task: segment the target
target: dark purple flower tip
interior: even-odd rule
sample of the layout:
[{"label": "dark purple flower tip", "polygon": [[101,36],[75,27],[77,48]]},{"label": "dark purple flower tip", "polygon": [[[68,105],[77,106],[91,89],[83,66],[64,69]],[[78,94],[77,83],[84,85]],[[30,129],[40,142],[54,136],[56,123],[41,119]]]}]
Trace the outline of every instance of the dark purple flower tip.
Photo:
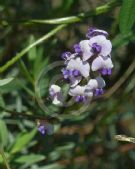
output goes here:
[{"label": "dark purple flower tip", "polygon": [[64,52],[61,56],[62,59],[67,60],[68,56],[69,58],[71,54],[70,52]]},{"label": "dark purple flower tip", "polygon": [[93,43],[92,46],[92,52],[95,54],[99,54],[101,51],[102,47],[96,43]]},{"label": "dark purple flower tip", "polygon": [[74,47],[75,52],[79,54],[82,53],[81,49],[79,44],[75,44]]},{"label": "dark purple flower tip", "polygon": [[45,126],[41,124],[38,126],[38,131],[42,134],[44,135],[46,133],[45,128]]},{"label": "dark purple flower tip", "polygon": [[87,98],[88,97],[84,96],[79,95],[75,97],[75,101],[78,102],[86,102]]},{"label": "dark purple flower tip", "polygon": [[99,96],[103,94],[104,92],[102,88],[98,88],[100,89],[95,89],[94,94],[94,96]]},{"label": "dark purple flower tip", "polygon": [[105,68],[104,68],[100,71],[102,75],[107,75],[108,73],[107,69]]},{"label": "dark purple flower tip", "polygon": [[110,69],[112,68],[108,69],[108,75],[111,75],[112,73],[112,69]]},{"label": "dark purple flower tip", "polygon": [[80,76],[81,75],[79,70],[73,70],[73,72],[72,72],[74,77]]},{"label": "dark purple flower tip", "polygon": [[108,68],[104,68],[99,71],[102,75],[111,75],[112,73],[112,69],[110,68],[106,69]]},{"label": "dark purple flower tip", "polygon": [[100,30],[96,28],[92,28],[92,27],[88,29],[88,33],[86,35],[87,38],[91,38],[98,35],[104,35],[106,38],[108,35],[108,33],[106,31]]}]

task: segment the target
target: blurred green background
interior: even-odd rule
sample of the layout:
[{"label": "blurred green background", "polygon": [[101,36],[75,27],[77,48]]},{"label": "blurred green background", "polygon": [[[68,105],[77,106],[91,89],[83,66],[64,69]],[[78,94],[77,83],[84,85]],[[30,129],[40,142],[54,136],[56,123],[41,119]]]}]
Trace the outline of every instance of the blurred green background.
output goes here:
[{"label": "blurred green background", "polygon": [[[121,142],[114,139],[115,135],[122,134],[126,135],[130,137],[135,137],[135,75],[135,33],[134,28],[135,14],[135,0],[115,0],[113,1],[107,0],[29,0],[1,0],[0,3],[0,94],[0,169],[96,169],[135,169],[135,143]],[[51,80],[60,74],[60,67],[56,67],[39,79],[40,74],[47,66],[56,61],[60,61],[61,53],[68,50],[73,52],[73,45],[83,39],[85,39],[85,34],[90,26],[105,30],[109,33],[109,37],[113,44],[112,59],[114,63],[114,67],[112,76],[106,78],[107,83],[106,92],[102,98],[94,100],[88,107],[81,110],[81,106],[74,105],[67,108],[53,106],[48,98],[48,89]],[[43,136],[37,132],[37,122],[38,118],[44,120],[54,125],[54,131],[53,135],[47,135]],[[44,110],[42,106],[37,103],[37,94],[35,91],[35,83],[38,82],[43,103],[47,106],[49,113]],[[58,84],[63,84],[63,89],[66,93],[67,87],[61,80]],[[50,20],[57,18],[64,18],[64,19]],[[56,118],[52,119],[53,114]]]}]

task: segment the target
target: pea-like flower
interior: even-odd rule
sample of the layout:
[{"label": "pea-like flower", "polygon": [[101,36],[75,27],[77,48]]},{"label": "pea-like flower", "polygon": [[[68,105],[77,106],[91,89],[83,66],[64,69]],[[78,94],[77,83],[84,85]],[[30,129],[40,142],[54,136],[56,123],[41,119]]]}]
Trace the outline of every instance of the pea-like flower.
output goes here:
[{"label": "pea-like flower", "polygon": [[76,87],[70,89],[69,91],[69,95],[73,96],[74,97],[76,102],[81,102],[85,103],[90,99],[93,97],[93,92],[90,91],[86,92],[85,93],[86,87],[86,85],[84,86],[77,85]]},{"label": "pea-like flower", "polygon": [[102,57],[104,56],[98,56],[97,58],[93,60],[92,65],[91,67],[92,71],[97,71],[97,70],[103,75],[111,75],[113,66],[113,64],[110,56]]},{"label": "pea-like flower", "polygon": [[[83,61],[86,61],[92,57],[92,56],[97,55],[105,56],[110,55],[112,49],[112,45],[109,39],[108,41],[105,36],[101,35],[98,35],[93,37],[89,40],[83,40],[78,44],[77,50],[75,47],[75,52],[80,51],[81,51]],[[79,47],[80,49],[79,51],[78,49]]]},{"label": "pea-like flower", "polygon": [[53,102],[53,104],[57,105],[61,103],[62,103],[63,99],[62,92],[61,93],[61,88],[57,85],[53,85],[55,84],[51,85],[50,90],[49,88],[49,93],[51,98]]},{"label": "pea-like flower", "polygon": [[85,92],[89,92],[87,93],[92,92],[94,96],[98,96],[103,94],[104,92],[103,88],[104,88],[106,84],[105,83],[104,79],[101,77],[99,76],[95,79],[90,79],[86,87]]},{"label": "pea-like flower", "polygon": [[[86,103],[92,99],[94,97],[96,97],[103,94],[104,92],[105,82],[103,78],[102,79],[102,75],[111,75],[113,66],[113,61],[112,63],[111,56],[112,46],[111,41],[107,39],[109,34],[105,31],[100,29],[94,28],[89,28],[88,32],[86,36],[88,39],[81,40],[80,42],[74,45],[74,53],[68,52],[64,52],[61,57],[64,61],[64,68],[61,70],[64,78],[68,83],[69,85],[69,95],[73,97],[74,97],[76,102],[81,102]],[[60,104],[63,100],[60,87],[56,85],[52,85],[50,89],[50,95],[52,99],[54,104]]]},{"label": "pea-like flower", "polygon": [[64,78],[65,79],[69,81],[71,85],[71,87],[74,87],[75,86],[81,81],[82,77],[87,78],[89,77],[90,70],[90,66],[88,62],[85,62],[81,60],[81,59],[77,57],[77,58],[69,60],[69,61],[65,69],[62,69],[62,71]]}]

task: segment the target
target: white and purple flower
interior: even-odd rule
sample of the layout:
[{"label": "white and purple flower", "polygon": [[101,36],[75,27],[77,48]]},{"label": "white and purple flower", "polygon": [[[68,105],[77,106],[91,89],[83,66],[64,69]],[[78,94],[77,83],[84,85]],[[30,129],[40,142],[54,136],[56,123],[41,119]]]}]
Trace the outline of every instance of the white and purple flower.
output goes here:
[{"label": "white and purple flower", "polygon": [[[87,35],[86,35],[88,39],[83,40],[76,44],[74,46],[75,53],[65,52],[61,56],[64,61],[64,63],[65,67],[62,69],[62,73],[64,78],[69,84],[69,95],[74,97],[76,102],[81,102],[85,103],[89,101],[94,97],[101,96],[104,92],[105,82],[103,78],[100,76],[105,75],[111,75],[113,66],[113,61],[112,63],[111,56],[112,46],[111,41],[107,39],[108,35],[106,31],[95,28],[90,28],[88,31]],[[61,92],[61,88],[60,87],[56,85],[52,85],[49,91],[54,104],[58,104],[62,103],[63,99]],[[97,77],[94,77],[95,73]],[[92,74],[92,79],[91,77]]]},{"label": "white and purple flower", "polygon": [[87,78],[89,77],[90,70],[90,66],[88,62],[85,62],[83,61],[78,57],[70,60],[69,61],[67,64],[67,67],[63,69],[62,68],[62,72],[65,80],[66,79],[71,85],[71,87],[73,87],[77,85],[82,79],[82,77]]},{"label": "white and purple flower", "polygon": [[98,71],[103,75],[111,75],[113,66],[113,64],[110,56],[102,57],[104,56],[98,56],[97,58],[93,60],[91,67],[92,71]]},{"label": "white and purple flower", "polygon": [[81,102],[85,103],[93,97],[93,92],[90,91],[86,92],[85,93],[86,88],[86,85],[84,86],[77,85],[76,87],[70,89],[69,91],[69,95],[73,96],[74,97],[76,102]]},{"label": "white and purple flower", "polygon": [[49,89],[49,93],[52,100],[52,103],[56,105],[61,104],[63,100],[62,91],[61,93],[61,88],[57,85],[53,85],[55,84],[51,85],[51,87]]},{"label": "white and purple flower", "polygon": [[77,46],[77,47],[75,46],[74,48],[76,53],[81,53],[82,55],[83,62],[84,61],[86,61],[92,57],[92,56],[97,55],[105,56],[110,55],[112,49],[112,45],[109,39],[108,41],[104,35],[98,35],[96,36],[95,36],[88,40],[82,40]]},{"label": "white and purple flower", "polygon": [[92,92],[94,96],[98,96],[103,94],[104,92],[103,88],[104,88],[106,84],[105,83],[104,79],[101,77],[99,76],[95,79],[90,79],[86,87],[85,93],[86,92]]}]

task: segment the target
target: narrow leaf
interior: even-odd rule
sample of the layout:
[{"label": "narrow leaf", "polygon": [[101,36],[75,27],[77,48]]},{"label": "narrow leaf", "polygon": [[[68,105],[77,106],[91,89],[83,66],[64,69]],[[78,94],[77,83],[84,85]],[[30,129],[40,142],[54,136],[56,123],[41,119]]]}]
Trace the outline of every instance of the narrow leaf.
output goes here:
[{"label": "narrow leaf", "polygon": [[123,0],[123,2],[120,12],[120,17],[119,24],[120,30],[122,34],[126,34],[126,33],[130,32],[131,29],[135,21],[135,0]]},{"label": "narrow leaf", "polygon": [[35,129],[34,128],[31,132],[23,134],[24,135],[19,135],[18,139],[17,137],[16,140],[11,150],[11,153],[16,153],[20,151],[28,145],[35,135],[37,130]]},{"label": "narrow leaf", "polygon": [[0,86],[3,86],[11,82],[14,78],[8,78],[0,80]]},{"label": "narrow leaf", "polygon": [[17,163],[23,163],[24,164],[25,163],[30,165],[36,163],[45,159],[46,157],[44,155],[36,154],[31,154],[29,155],[25,155],[20,157],[15,160]]},{"label": "narrow leaf", "polygon": [[2,120],[0,120],[0,143],[2,147],[7,146],[8,142],[8,132],[7,127],[4,121]]}]

